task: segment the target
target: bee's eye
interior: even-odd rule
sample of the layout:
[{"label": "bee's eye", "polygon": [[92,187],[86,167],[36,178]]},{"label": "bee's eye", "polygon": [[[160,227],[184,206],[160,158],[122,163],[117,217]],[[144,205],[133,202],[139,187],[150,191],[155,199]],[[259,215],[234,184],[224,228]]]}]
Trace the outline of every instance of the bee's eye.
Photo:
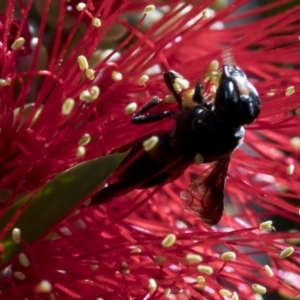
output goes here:
[{"label": "bee's eye", "polygon": [[203,109],[199,108],[200,109],[195,110],[194,116],[192,120],[191,125],[192,128],[195,132],[203,130],[203,119],[204,121],[203,114]]},{"label": "bee's eye", "polygon": [[191,124],[192,128],[195,132],[200,131],[203,126],[203,122],[202,120],[198,118],[195,118],[193,119]]}]

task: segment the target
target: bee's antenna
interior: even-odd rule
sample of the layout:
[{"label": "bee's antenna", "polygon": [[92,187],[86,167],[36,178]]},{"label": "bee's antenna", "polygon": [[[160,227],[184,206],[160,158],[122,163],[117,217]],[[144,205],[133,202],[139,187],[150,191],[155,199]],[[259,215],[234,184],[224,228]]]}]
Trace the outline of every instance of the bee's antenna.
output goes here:
[{"label": "bee's antenna", "polygon": [[224,65],[235,66],[236,66],[236,63],[234,57],[232,48],[228,46],[229,47],[224,48],[222,54],[222,58]]}]

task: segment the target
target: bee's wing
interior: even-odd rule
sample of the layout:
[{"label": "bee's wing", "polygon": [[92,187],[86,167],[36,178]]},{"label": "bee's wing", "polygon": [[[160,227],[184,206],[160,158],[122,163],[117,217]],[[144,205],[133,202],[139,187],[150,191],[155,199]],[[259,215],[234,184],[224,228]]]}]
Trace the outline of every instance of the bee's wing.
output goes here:
[{"label": "bee's wing", "polygon": [[190,205],[191,209],[195,211],[204,222],[210,225],[214,225],[218,223],[222,216],[224,205],[223,198],[224,200],[224,190],[227,173],[230,160],[230,156],[228,156],[219,160],[215,163],[202,174],[192,182],[186,191],[182,195],[182,199],[190,201]]}]

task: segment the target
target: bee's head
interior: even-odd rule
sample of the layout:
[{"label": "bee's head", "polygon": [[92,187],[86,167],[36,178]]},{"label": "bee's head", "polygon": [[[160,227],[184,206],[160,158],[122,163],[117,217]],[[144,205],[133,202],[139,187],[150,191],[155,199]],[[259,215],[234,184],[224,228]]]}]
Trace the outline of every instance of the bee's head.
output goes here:
[{"label": "bee's head", "polygon": [[237,127],[252,123],[258,116],[261,108],[260,99],[257,91],[253,85],[247,80],[247,77],[243,71],[239,68],[234,66],[224,65],[218,88],[216,93],[215,102],[215,112],[218,118],[227,124],[233,127]]}]

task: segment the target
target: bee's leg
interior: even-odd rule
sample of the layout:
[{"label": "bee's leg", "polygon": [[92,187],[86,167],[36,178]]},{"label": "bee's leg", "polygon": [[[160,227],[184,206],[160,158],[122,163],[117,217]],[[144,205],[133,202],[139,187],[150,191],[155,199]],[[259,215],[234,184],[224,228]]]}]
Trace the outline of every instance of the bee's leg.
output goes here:
[{"label": "bee's leg", "polygon": [[206,104],[206,102],[203,96],[203,86],[201,82],[198,82],[196,85],[194,90],[193,101],[198,104],[205,106]]},{"label": "bee's leg", "polygon": [[128,184],[127,186],[118,181],[118,182],[112,184],[106,187],[105,187],[99,191],[91,197],[91,205],[95,205],[107,203],[116,198],[121,194],[125,194],[130,191],[130,187]]},{"label": "bee's leg", "polygon": [[181,79],[185,79],[182,75],[172,70],[167,70],[169,71],[164,72],[164,79],[167,86],[172,93],[176,100],[180,109],[182,106],[182,100],[180,95],[178,91],[176,91],[174,87],[175,79],[177,78]]},{"label": "bee's leg", "polygon": [[138,124],[158,121],[164,118],[172,116],[172,113],[169,111],[165,111],[161,113],[146,113],[147,111],[160,104],[162,101],[159,97],[154,97],[144,105],[139,111],[134,114],[133,115],[131,121],[134,124]]}]

